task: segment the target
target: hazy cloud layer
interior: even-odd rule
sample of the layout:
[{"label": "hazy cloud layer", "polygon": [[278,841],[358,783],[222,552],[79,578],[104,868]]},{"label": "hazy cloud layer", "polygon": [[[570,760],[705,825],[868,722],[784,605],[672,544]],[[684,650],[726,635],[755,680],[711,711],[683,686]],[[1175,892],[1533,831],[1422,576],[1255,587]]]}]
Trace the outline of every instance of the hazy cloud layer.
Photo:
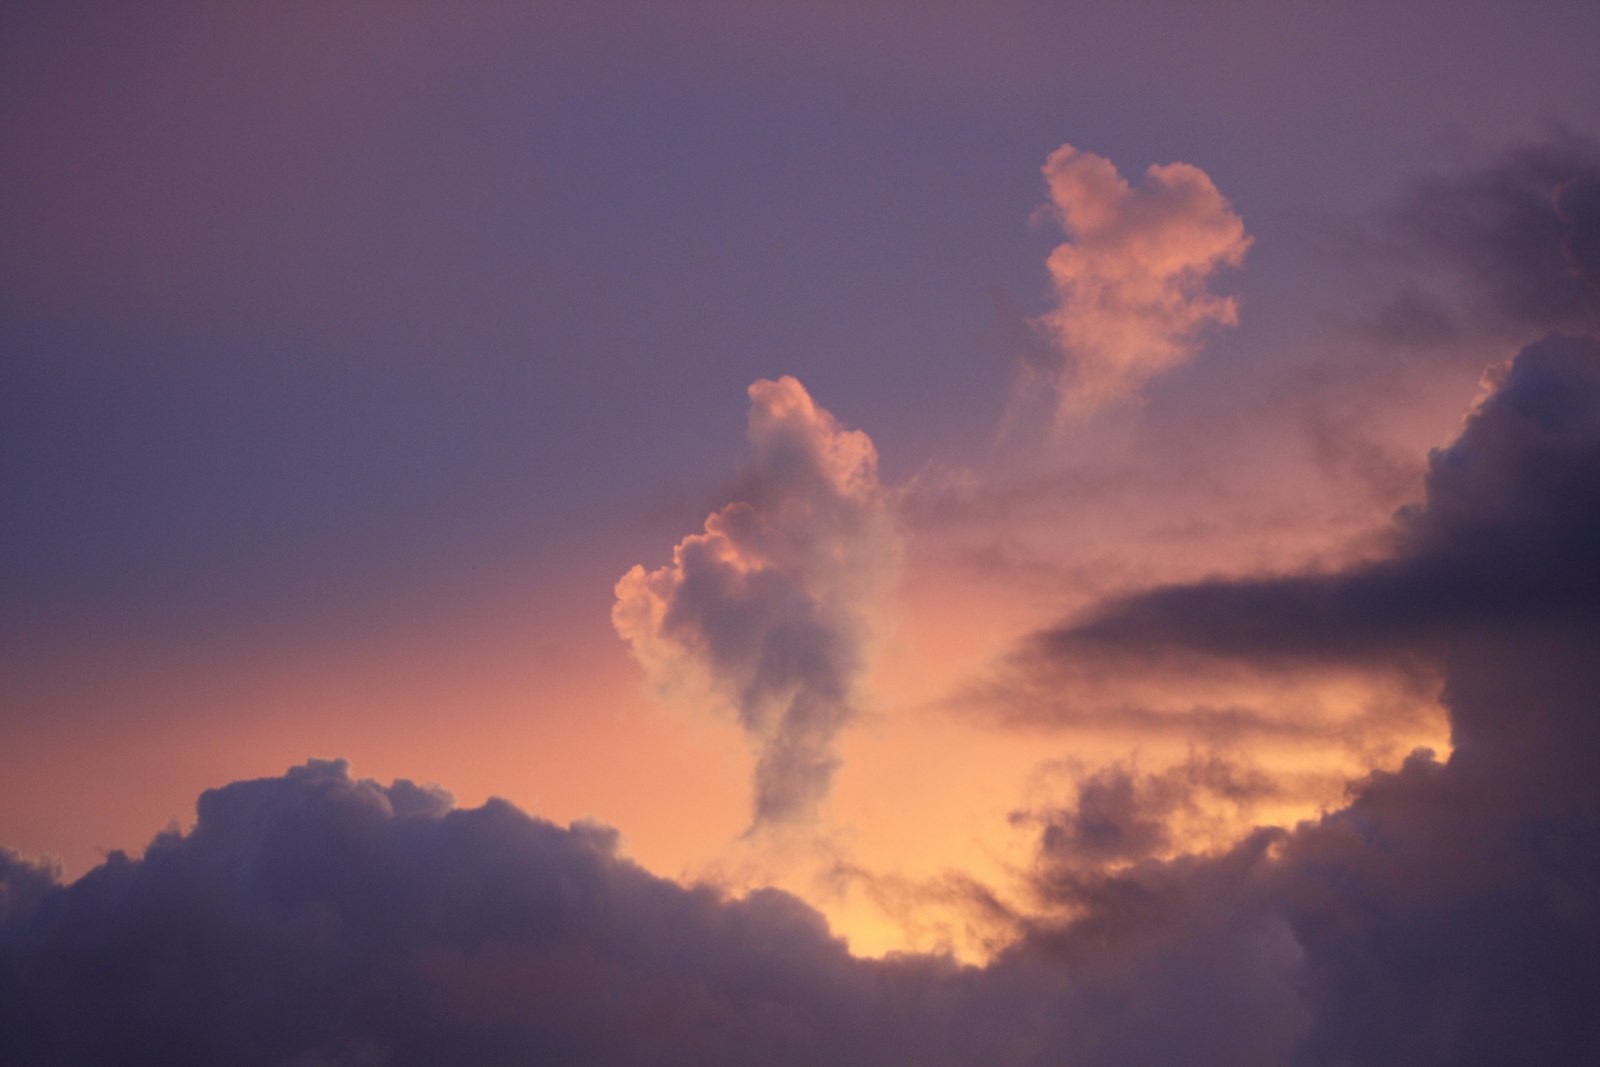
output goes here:
[{"label": "hazy cloud layer", "polygon": [[686,538],[676,546],[671,564],[649,572],[637,565],[618,582],[612,621],[654,680],[666,687],[706,688],[732,703],[758,751],[754,827],[791,822],[814,812],[828,790],[837,764],[833,739],[855,715],[855,693],[883,607],[882,600],[899,573],[902,539],[888,496],[878,480],[876,451],[865,432],[845,429],[791,377],[752,384],[748,437],[755,454],[740,479],[738,498],[707,518],[704,532]]},{"label": "hazy cloud layer", "polygon": [[1059,361],[1043,367],[1057,393],[1059,414],[1087,411],[1107,402],[1134,398],[1149,379],[1189,359],[1205,329],[1237,322],[1236,300],[1213,294],[1207,286],[1217,269],[1240,264],[1251,242],[1238,215],[1201,169],[1181,162],[1150,167],[1140,188],[1131,187],[1108,159],[1064,145],[1051,154],[1042,169],[1050,195],[1050,211],[1067,238],[1046,260],[1057,303],[1039,322],[1057,345]]},{"label": "hazy cloud layer", "polygon": [[1600,158],[1600,142],[1570,134],[1560,134],[1506,151],[1479,166],[1420,179],[1367,226],[1352,253],[1365,271],[1375,263],[1399,263],[1412,277],[1370,315],[1362,332],[1387,352],[1452,351],[1474,338],[1501,337],[1520,343],[1531,335],[1553,330],[1592,331],[1600,327]]}]

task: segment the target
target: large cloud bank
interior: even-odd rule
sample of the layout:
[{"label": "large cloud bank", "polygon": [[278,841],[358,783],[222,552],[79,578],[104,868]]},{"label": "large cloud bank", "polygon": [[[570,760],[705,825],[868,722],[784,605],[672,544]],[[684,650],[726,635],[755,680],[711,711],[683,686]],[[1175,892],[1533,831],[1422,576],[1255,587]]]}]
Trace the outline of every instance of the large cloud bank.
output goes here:
[{"label": "large cloud bank", "polygon": [[902,541],[889,498],[878,479],[876,449],[865,433],[845,429],[791,376],[751,385],[748,437],[755,454],[742,475],[738,498],[708,517],[703,530],[676,545],[672,563],[650,572],[637,565],[617,583],[613,625],[660,684],[710,690],[731,703],[758,752],[753,828],[792,824],[814,813],[827,793],[837,766],[833,740],[856,713],[855,694],[882,611],[882,600],[899,571]]},{"label": "large cloud bank", "polygon": [[158,836],[141,861],[116,855],[73,885],[40,893],[41,872],[11,857],[0,866],[7,888],[23,886],[0,933],[0,1062],[23,1064],[582,1064],[803,1063],[815,1055],[845,1063],[893,1060],[873,1041],[874,1011],[913,991],[922,967],[873,969],[854,964],[811,909],[776,891],[734,902],[655,878],[617,855],[615,833],[597,826],[555,827],[497,801],[475,810],[450,810],[449,798],[402,781],[388,787],[351,778],[342,762],[312,762],[276,779],[236,783],[202,795],[193,832]]},{"label": "large cloud bank", "polygon": [[1444,762],[1424,752],[1357,785],[1347,808],[1291,831],[1259,831],[1222,854],[1155,859],[1163,822],[1189,789],[1250,790],[1224,767],[1199,764],[1153,783],[1107,773],[1086,780],[1077,806],[1038,813],[1037,909],[1011,948],[982,970],[928,957],[857,961],[806,906],[774,890],[737,900],[658,879],[618,856],[613,834],[597,827],[556,828],[500,803],[458,812],[437,791],[354,781],[341,763],[311,763],[277,779],[238,783],[202,796],[195,830],[158,836],[142,860],[116,856],[69,887],[12,854],[0,862],[0,1061],[35,1064],[719,1064],[1481,1064],[1594,1062],[1600,1048],[1600,606],[1600,344],[1554,335],[1520,353],[1450,446],[1433,454],[1426,500],[1401,518],[1392,558],[1335,574],[1183,586],[1123,599],[1037,641],[1039,658],[1174,651],[1251,666],[1330,661],[1401,645],[1440,664],[1456,748]]},{"label": "large cloud bank", "polygon": [[[1310,1063],[1456,1063],[1583,1062],[1600,1050],[1600,856],[1600,456],[1600,343],[1554,334],[1530,346],[1503,369],[1453,445],[1432,454],[1425,502],[1398,515],[1393,556],[1340,573],[1199,583],[1130,596],[1038,637],[1030,654],[1035,671],[1082,659],[1144,664],[1217,660],[1267,670],[1377,659],[1425,658],[1442,669],[1454,751],[1446,762],[1418,752],[1396,773],[1377,773],[1357,788],[1350,807],[1293,833],[1259,833],[1222,861],[1137,865],[1111,875],[1084,874],[1079,849],[1044,855],[1040,875],[1048,893],[1083,910],[1063,937],[1069,947],[1107,924],[1132,934],[1167,920],[1178,930],[1204,923],[1212,910],[1282,922],[1300,959],[1294,970],[1306,1021],[1295,1058]],[[1112,809],[1114,824],[1098,836],[1134,841],[1170,802],[1157,791],[1131,792]],[[1082,814],[1107,809],[1088,793],[1046,830],[1045,845],[1082,835]],[[1205,879],[1227,872],[1227,890],[1205,890]]]},{"label": "large cloud bank", "polygon": [[1052,251],[1046,262],[1057,305],[1040,320],[1064,360],[1052,371],[1061,415],[1089,410],[1104,403],[1133,398],[1147,381],[1189,359],[1206,328],[1237,323],[1236,300],[1216,295],[1207,286],[1217,269],[1240,264],[1251,242],[1238,215],[1202,169],[1181,162],[1150,167],[1141,186],[1134,189],[1105,158],[1064,145],[1050,155],[1042,169],[1050,195],[1050,211],[1068,239]]}]

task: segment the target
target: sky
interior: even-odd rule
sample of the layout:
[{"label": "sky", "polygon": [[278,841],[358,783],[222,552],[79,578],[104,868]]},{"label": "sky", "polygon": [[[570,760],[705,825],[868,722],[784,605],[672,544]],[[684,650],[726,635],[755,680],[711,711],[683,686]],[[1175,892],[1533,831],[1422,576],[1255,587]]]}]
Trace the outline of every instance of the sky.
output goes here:
[{"label": "sky", "polygon": [[0,15],[0,885],[0,1059],[59,1064],[807,1063],[1576,1063],[1600,1053],[1600,569],[1600,17],[1577,4],[422,4],[9,4]]}]

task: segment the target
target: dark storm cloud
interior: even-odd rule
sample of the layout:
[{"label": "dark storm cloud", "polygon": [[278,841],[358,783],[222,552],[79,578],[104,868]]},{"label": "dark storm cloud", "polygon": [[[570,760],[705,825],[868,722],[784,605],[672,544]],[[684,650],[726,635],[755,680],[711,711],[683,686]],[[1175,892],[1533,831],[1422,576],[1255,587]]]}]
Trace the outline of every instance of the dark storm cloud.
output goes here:
[{"label": "dark storm cloud", "polygon": [[[448,1064],[969,1064],[1124,1063],[1183,1054],[1192,1062],[1269,1063],[1301,1025],[1288,984],[1295,947],[1271,927],[1221,946],[1222,926],[1184,944],[1180,955],[1197,966],[1213,945],[1236,970],[1193,991],[1164,970],[1164,951],[1120,961],[1085,956],[1081,968],[1061,968],[1053,946],[1026,948],[981,972],[940,957],[854,960],[810,907],[771,889],[737,900],[656,878],[616,854],[616,834],[598,826],[555,827],[497,801],[473,810],[448,810],[445,798],[402,782],[389,787],[351,778],[343,762],[313,762],[275,779],[236,783],[203,795],[194,831],[160,835],[138,861],[117,853],[76,883],[36,893],[0,926],[0,1061],[35,1064]],[[1247,1019],[1258,1005],[1278,1012],[1274,1019]]]},{"label": "dark storm cloud", "polygon": [[[1037,641],[988,677],[965,687],[942,705],[953,714],[976,717],[994,725],[1066,737],[1123,738],[1137,745],[1155,739],[1175,740],[1222,752],[1253,744],[1347,752],[1368,766],[1398,760],[1420,737],[1435,733],[1441,719],[1434,705],[1439,683],[1437,668],[1422,658],[1402,657],[1355,666],[1364,690],[1357,701],[1345,693],[1331,702],[1305,690],[1308,680],[1322,677],[1322,668],[1296,661],[1257,665],[1219,662],[1209,655],[1127,647],[1084,647],[1068,652]],[[1365,677],[1365,669],[1380,664],[1391,669],[1384,679]],[[1353,669],[1329,672],[1329,681],[1344,681]]]},{"label": "dark storm cloud", "polygon": [[448,800],[403,782],[387,788],[351,778],[342,762],[312,762],[276,779],[237,783],[202,795],[194,831],[157,837],[141,861],[117,854],[75,884],[48,893],[0,927],[0,1060],[10,1063],[296,1064],[715,1063],[887,1062],[895,1058],[873,1043],[894,998],[951,970],[936,961],[894,968],[854,963],[812,910],[780,892],[760,892],[738,902],[655,878],[617,855],[615,832],[596,826],[555,827],[495,801],[475,810],[447,810]]},{"label": "dark storm cloud", "polygon": [[1220,924],[1240,936],[1278,921],[1301,958],[1294,970],[1308,1022],[1295,1062],[1367,1064],[1577,1062],[1600,1052],[1600,1026],[1591,1010],[1600,985],[1600,653],[1600,347],[1594,340],[1553,336],[1529,346],[1500,374],[1453,444],[1431,455],[1426,501],[1398,517],[1392,558],[1339,573],[1179,586],[1121,600],[1075,624],[1041,636],[1032,657],[1118,656],[1129,664],[1176,655],[1259,668],[1380,657],[1405,649],[1438,661],[1455,750],[1446,763],[1419,752],[1394,773],[1378,772],[1355,787],[1350,807],[1291,832],[1263,832],[1219,859],[1139,863],[1106,878],[1082,874],[1102,822],[1132,858],[1160,843],[1160,808],[1113,778],[1066,816],[1045,812],[1040,871],[1044,886],[1081,917],[1034,941],[1072,959],[1096,944],[1105,953]]},{"label": "dark storm cloud", "polygon": [[1496,387],[1471,416],[1457,442],[1430,455],[1425,504],[1404,509],[1396,516],[1393,557],[1343,572],[1240,580],[1221,579],[1160,589],[1104,604],[1086,617],[1037,636],[1031,655],[1044,662],[1093,647],[1147,657],[1154,649],[1251,660],[1355,660],[1398,654],[1479,632],[1506,630],[1553,617],[1574,617],[1593,624],[1600,593],[1600,440],[1600,342],[1554,334],[1526,348],[1510,366],[1495,371]]}]

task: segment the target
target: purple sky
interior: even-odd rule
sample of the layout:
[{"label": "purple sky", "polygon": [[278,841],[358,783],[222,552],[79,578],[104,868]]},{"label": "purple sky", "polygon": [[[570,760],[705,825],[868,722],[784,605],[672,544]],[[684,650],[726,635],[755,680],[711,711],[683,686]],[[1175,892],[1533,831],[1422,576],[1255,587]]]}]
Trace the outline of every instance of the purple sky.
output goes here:
[{"label": "purple sky", "polygon": [[[1547,1061],[1600,1043],[1574,1004],[1598,990],[1594,791],[1583,760],[1563,758],[1593,706],[1593,384],[1600,316],[1600,18],[1588,4],[936,4],[9,4],[0,18],[0,740],[15,767],[0,792],[0,858],[0,1050],[52,1063],[127,1062],[130,1034],[184,1033],[153,1062],[396,1063],[533,1062],[747,1062],[752,1046],[798,1062],[889,1062],[950,1006],[924,1062],[1159,1062],[1182,1046],[1227,1063],[1466,1062],[1472,1049]],[[409,975],[416,1003],[295,986],[274,1038],[237,1013],[282,967]],[[1510,982],[1559,973],[1572,1000],[1474,982],[1499,952]],[[513,1021],[554,982],[592,989],[533,1026]],[[177,1008],[186,983],[220,990],[211,1030]],[[146,969],[178,977],[146,1014],[130,999]],[[463,872],[414,896],[384,887],[422,869]],[[323,938],[295,916],[312,899],[346,925]],[[1493,938],[1501,908],[1518,912],[1525,953]],[[499,983],[482,939],[515,941]],[[97,1010],[106,1025],[76,1039],[64,1019]],[[1224,972],[1214,1003],[1189,997],[1207,971]],[[285,957],[235,964],[279,936]],[[1392,1009],[1360,990],[1393,978]],[[1530,801],[1541,766],[1560,797]],[[209,919],[171,927],[183,898]],[[1521,734],[1493,718],[1524,700]],[[438,781],[463,807],[407,784]]]},{"label": "purple sky", "polygon": [[490,545],[565,538],[660,488],[718,477],[749,380],[791,372],[876,438],[902,476],[929,455],[969,455],[992,429],[1003,402],[1009,354],[987,343],[995,291],[1030,315],[1041,308],[1041,234],[1026,227],[1043,154],[1068,139],[1131,171],[1177,158],[1206,168],[1255,234],[1245,330],[1217,358],[1229,395],[1299,359],[1281,332],[1330,300],[1328,263],[1311,255],[1327,216],[1368,206],[1410,175],[1562,122],[1580,130],[1600,101],[1587,61],[1595,26],[1581,5],[1554,6],[1527,20],[1507,8],[1351,7],[1324,13],[1266,5],[1192,11],[1158,5],[1123,12],[1009,8],[975,21],[950,8],[685,9],[683,14],[552,5],[538,15],[486,4],[465,14],[408,4],[395,13],[173,9],[162,15],[35,5],[5,15],[5,352],[7,629],[187,628],[187,636],[338,580],[391,580],[396,571],[450,569]]}]

